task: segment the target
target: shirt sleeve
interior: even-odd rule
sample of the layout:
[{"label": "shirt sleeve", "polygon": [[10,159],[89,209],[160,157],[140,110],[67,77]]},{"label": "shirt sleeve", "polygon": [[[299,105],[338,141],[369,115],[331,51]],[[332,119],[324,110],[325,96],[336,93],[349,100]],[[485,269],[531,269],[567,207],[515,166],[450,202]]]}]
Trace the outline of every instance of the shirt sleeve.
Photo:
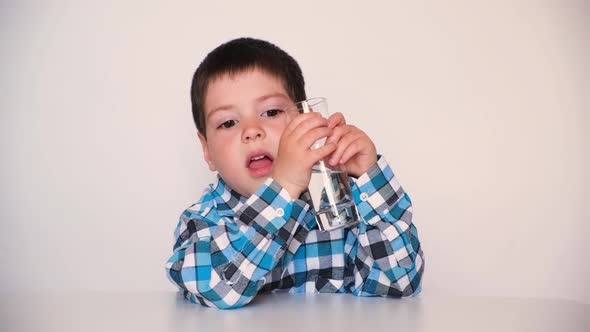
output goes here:
[{"label": "shirt sleeve", "polygon": [[166,270],[171,281],[184,291],[185,296],[194,302],[209,306],[227,309],[241,307],[250,302],[265,283],[265,277],[278,263],[291,242],[302,242],[309,232],[303,218],[309,209],[309,205],[300,200],[292,200],[287,191],[270,177],[245,203],[233,218],[221,217],[210,211],[202,211],[198,214],[185,211],[181,216],[175,234],[177,239],[172,257],[168,260]]},{"label": "shirt sleeve", "polygon": [[424,268],[424,259],[416,227],[412,222],[412,204],[410,198],[401,186],[384,157],[380,156],[376,164],[371,167],[366,173],[361,175],[356,181],[352,180],[352,187],[353,195],[363,222],[359,223],[358,228],[350,232],[346,240],[350,251],[349,262],[353,267],[354,273],[354,284],[351,290],[353,294],[360,296],[382,296],[403,297],[417,295],[420,291],[421,280]]}]

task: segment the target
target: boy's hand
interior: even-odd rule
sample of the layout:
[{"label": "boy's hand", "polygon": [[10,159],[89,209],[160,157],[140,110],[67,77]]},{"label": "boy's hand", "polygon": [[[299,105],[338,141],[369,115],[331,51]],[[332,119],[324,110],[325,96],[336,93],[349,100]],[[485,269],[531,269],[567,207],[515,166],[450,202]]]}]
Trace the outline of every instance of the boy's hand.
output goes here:
[{"label": "boy's hand", "polygon": [[377,158],[376,147],[370,138],[360,129],[354,126],[346,124],[344,117],[341,113],[336,113],[328,118],[328,126],[333,129],[332,135],[327,139],[326,144],[337,144],[336,150],[329,156],[328,163],[331,166],[339,166],[340,169],[355,177],[358,177],[367,171],[373,165],[377,162]]},{"label": "boy's hand", "polygon": [[270,176],[275,180],[280,183],[283,188],[287,190],[292,198],[298,198],[301,194],[308,186],[310,181],[312,166],[320,160],[324,158],[336,150],[336,144],[332,143],[327,143],[318,149],[310,150],[310,147],[319,139],[332,135],[332,128],[328,127],[328,120],[323,118],[320,114],[312,112],[298,115],[291,121],[282,134],[279,144],[278,152],[274,162],[273,170]]}]

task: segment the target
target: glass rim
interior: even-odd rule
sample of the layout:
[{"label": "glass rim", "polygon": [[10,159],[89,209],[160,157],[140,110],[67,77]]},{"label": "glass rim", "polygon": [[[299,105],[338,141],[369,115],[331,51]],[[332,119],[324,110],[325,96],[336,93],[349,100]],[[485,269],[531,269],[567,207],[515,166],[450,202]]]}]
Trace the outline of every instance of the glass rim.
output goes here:
[{"label": "glass rim", "polygon": [[324,97],[313,97],[301,101],[295,102],[290,108],[289,106],[289,110],[300,110],[305,108],[304,105],[307,105],[307,107],[312,107],[317,105],[321,103],[327,103],[327,99]]}]

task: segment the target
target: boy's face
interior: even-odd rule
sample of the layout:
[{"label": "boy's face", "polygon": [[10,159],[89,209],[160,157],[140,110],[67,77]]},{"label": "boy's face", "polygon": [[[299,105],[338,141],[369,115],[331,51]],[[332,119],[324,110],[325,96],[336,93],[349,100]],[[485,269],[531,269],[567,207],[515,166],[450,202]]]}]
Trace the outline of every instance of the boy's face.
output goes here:
[{"label": "boy's face", "polygon": [[277,153],[280,138],[290,119],[284,111],[293,104],[279,79],[258,69],[250,69],[231,75],[225,74],[210,82],[205,97],[204,109],[205,113],[206,139],[199,133],[205,160],[212,171],[218,171],[220,175],[231,188],[247,198],[270,176]]}]

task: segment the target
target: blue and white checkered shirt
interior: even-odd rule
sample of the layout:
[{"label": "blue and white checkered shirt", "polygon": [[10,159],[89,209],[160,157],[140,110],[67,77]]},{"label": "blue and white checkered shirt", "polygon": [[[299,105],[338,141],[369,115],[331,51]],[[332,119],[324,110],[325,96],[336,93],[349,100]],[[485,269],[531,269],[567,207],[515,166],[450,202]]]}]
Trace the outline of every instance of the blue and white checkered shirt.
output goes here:
[{"label": "blue and white checkered shirt", "polygon": [[375,165],[357,179],[350,178],[354,198],[362,220],[357,226],[325,232],[319,230],[307,195],[293,200],[279,183],[270,178],[247,199],[229,188],[221,178],[214,184],[207,187],[201,200],[183,212],[175,232],[176,239],[172,257],[168,260],[166,268],[169,277],[181,290],[187,298],[196,303],[225,309],[241,307],[248,303],[260,292],[282,289],[297,293],[309,292],[350,293],[359,296],[379,296],[404,297],[418,294],[424,267],[424,259],[416,228],[412,222],[412,208],[410,199],[400,185],[384,158],[380,157]]}]

